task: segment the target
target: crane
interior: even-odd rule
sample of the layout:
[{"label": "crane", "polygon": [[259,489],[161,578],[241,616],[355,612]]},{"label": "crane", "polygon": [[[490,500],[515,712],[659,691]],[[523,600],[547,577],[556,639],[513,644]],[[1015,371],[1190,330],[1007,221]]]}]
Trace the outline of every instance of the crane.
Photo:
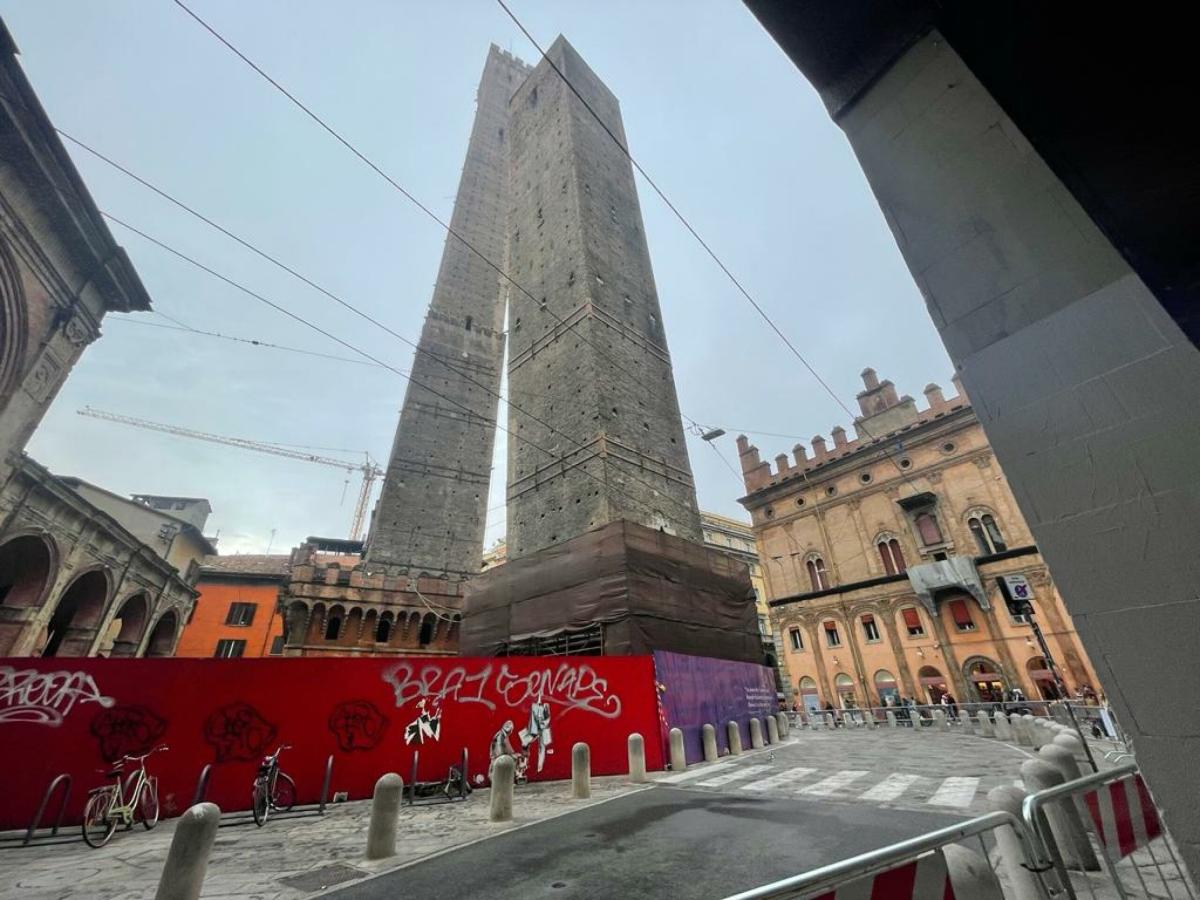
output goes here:
[{"label": "crane", "polygon": [[160,423],[92,408],[85,407],[76,411],[80,415],[115,422],[136,427],[255,451],[342,469],[348,472],[356,471],[362,473],[362,482],[351,525],[350,541],[361,540],[367,507],[376,480],[385,474],[365,450],[363,463],[321,456],[284,446],[241,438],[214,434],[184,427]]}]

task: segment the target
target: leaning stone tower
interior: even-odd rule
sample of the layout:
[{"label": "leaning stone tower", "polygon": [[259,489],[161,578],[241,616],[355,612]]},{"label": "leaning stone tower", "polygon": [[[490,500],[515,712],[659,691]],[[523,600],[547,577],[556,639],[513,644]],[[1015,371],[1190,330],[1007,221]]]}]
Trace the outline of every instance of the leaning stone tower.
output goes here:
[{"label": "leaning stone tower", "polygon": [[370,567],[463,578],[480,571],[504,343],[504,296],[499,274],[485,259],[499,265],[505,255],[508,170],[508,102],[530,71],[527,65],[493,45],[489,51],[477,95],[477,110],[450,224],[478,253],[453,235],[447,236],[440,268],[414,362],[382,490],[373,514],[365,555]]},{"label": "leaning stone tower", "polygon": [[[631,163],[559,74],[543,59],[510,100],[510,273],[523,290],[509,291],[509,389],[518,408],[509,410],[508,539],[509,559],[521,558],[610,522],[625,520],[699,542],[700,521],[667,345]],[[563,37],[549,48],[548,56],[620,141],[625,142],[618,100]]]}]

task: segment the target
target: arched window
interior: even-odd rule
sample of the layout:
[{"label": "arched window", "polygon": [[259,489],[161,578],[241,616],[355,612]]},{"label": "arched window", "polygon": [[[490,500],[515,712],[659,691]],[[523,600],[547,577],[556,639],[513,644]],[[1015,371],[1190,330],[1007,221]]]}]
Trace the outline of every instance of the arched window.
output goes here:
[{"label": "arched window", "polygon": [[327,621],[324,636],[326,640],[337,640],[339,636],[341,624],[341,617],[332,614]]},{"label": "arched window", "polygon": [[887,536],[878,538],[876,546],[887,575],[903,574],[906,570],[906,562],[900,544],[896,538]]},{"label": "arched window", "polygon": [[829,585],[827,573],[823,559],[819,556],[812,556],[807,560],[806,565],[813,591],[818,591],[827,589]]},{"label": "arched window", "polygon": [[911,637],[923,637],[925,633],[918,611],[913,607],[908,607],[901,610],[902,615],[908,635]]},{"label": "arched window", "polygon": [[1002,552],[1007,549],[1007,545],[993,516],[989,513],[979,513],[971,516],[968,520],[968,526],[978,546],[980,553],[985,555]]},{"label": "arched window", "polygon": [[828,647],[833,648],[839,647],[841,643],[840,635],[836,623],[832,621],[827,621],[823,623],[823,627],[826,634],[827,642]]},{"label": "arched window", "polygon": [[389,639],[392,626],[392,621],[387,618],[381,618],[376,626],[375,637],[375,642],[380,643],[386,643]]},{"label": "arched window", "polygon": [[915,524],[920,538],[925,546],[931,546],[943,543],[944,539],[936,517],[932,512],[924,512],[916,517]]},{"label": "arched window", "polygon": [[472,331],[472,324],[473,320],[472,316],[469,315],[465,317],[465,331]]},{"label": "arched window", "polygon": [[895,677],[889,670],[881,669],[876,672],[874,676],[875,688],[882,706],[894,706],[899,704],[899,692]]},{"label": "arched window", "polygon": [[880,635],[876,621],[872,614],[864,614],[861,618],[861,622],[866,642],[876,642],[880,640]]},{"label": "arched window", "polygon": [[426,646],[432,642],[434,626],[435,622],[432,616],[426,616],[420,627],[418,637],[418,642],[421,647]]}]

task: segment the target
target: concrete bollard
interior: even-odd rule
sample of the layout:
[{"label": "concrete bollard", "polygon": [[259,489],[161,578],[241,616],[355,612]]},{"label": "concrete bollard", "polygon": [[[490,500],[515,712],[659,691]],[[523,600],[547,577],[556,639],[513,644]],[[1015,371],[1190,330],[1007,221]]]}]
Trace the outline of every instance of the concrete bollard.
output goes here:
[{"label": "concrete bollard", "polygon": [[951,844],[941,848],[947,867],[947,872],[955,897],[971,898],[971,900],[1005,900],[1000,883],[985,857],[980,852],[955,844]]},{"label": "concrete bollard", "polygon": [[489,820],[494,823],[512,820],[515,768],[515,759],[506,753],[493,760],[490,770],[491,789],[490,793]]},{"label": "concrete bollard", "polygon": [[761,721],[756,717],[752,717],[749,722],[750,740],[752,749],[762,749],[764,746]]},{"label": "concrete bollard", "polygon": [[367,840],[366,857],[371,860],[382,859],[395,855],[396,832],[399,812],[403,796],[404,781],[397,773],[386,773],[377,780],[373,794]]},{"label": "concrete bollard", "polygon": [[768,716],[766,720],[767,728],[767,741],[771,744],[778,744],[780,740],[780,734],[778,720],[773,716]]},{"label": "concrete bollard", "polygon": [[[1099,866],[1076,808],[1069,799],[1048,803],[1043,809],[1058,851],[1067,869],[1098,871]],[[1031,759],[1022,764],[1020,771],[1027,790],[1032,793],[1062,784],[1065,780],[1059,770],[1042,759]]]},{"label": "concrete bollard", "polygon": [[944,732],[949,730],[949,723],[946,714],[943,710],[937,709],[932,712],[933,724],[936,729]]},{"label": "concrete bollard", "polygon": [[833,729],[836,727],[836,719],[834,713],[825,713],[825,720],[824,724],[826,728]]},{"label": "concrete bollard", "polygon": [[716,762],[719,756],[714,726],[707,723],[702,726],[702,739],[703,757],[706,762]]},{"label": "concrete bollard", "polygon": [[959,715],[959,723],[962,728],[964,734],[971,734],[974,730],[975,721],[971,716],[969,712],[965,710],[960,710]]},{"label": "concrete bollard", "polygon": [[1032,717],[1029,722],[1030,728],[1030,734],[1034,750],[1038,750],[1052,739],[1049,729],[1043,720],[1036,717]]},{"label": "concrete bollard", "polygon": [[[1036,875],[1025,867],[1025,856],[1019,837],[1010,825],[1003,825],[993,831],[996,844],[995,859],[999,870],[1004,876],[1010,889],[1011,900],[1042,900],[1043,896]],[[990,810],[1007,812],[1021,819],[1022,813],[1021,806],[1026,795],[1024,790],[1009,785],[992,789],[987,795]]]},{"label": "concrete bollard", "polygon": [[1053,741],[1053,745],[1062,747],[1070,751],[1077,762],[1081,765],[1090,765],[1083,743],[1079,739],[1077,735],[1073,732],[1069,732],[1064,734],[1060,734],[1055,737]]},{"label": "concrete bollard", "polygon": [[1015,743],[1026,746],[1032,746],[1032,736],[1030,732],[1029,716],[1022,716],[1011,713],[1009,720],[1012,727]]},{"label": "concrete bollard", "polygon": [[873,710],[868,709],[864,711],[864,720],[865,724],[868,729],[874,729],[879,726]]},{"label": "concrete bollard", "polygon": [[886,710],[886,718],[888,726],[892,728],[897,728],[897,719],[894,711],[890,710]]},{"label": "concrete bollard", "polygon": [[1016,721],[1013,722],[1013,731],[1016,735],[1016,742],[1029,746],[1033,746],[1033,716],[1027,713],[1023,715],[1016,716]]},{"label": "concrete bollard", "polygon": [[220,809],[213,803],[200,803],[191,807],[180,817],[173,836],[154,900],[199,900],[210,854],[216,838],[220,815]]},{"label": "concrete bollard", "polygon": [[1011,721],[1007,715],[1002,712],[996,714],[993,721],[995,736],[998,739],[1011,743],[1015,742]]},{"label": "concrete bollard", "polygon": [[1052,742],[1042,746],[1038,751],[1038,756],[1053,766],[1062,774],[1065,781],[1072,781],[1082,777],[1079,766],[1070,750]]},{"label": "concrete bollard", "polygon": [[978,732],[981,736],[990,738],[995,737],[995,732],[991,718],[985,710],[979,710],[976,716],[978,727]]},{"label": "concrete bollard", "polygon": [[590,786],[590,748],[585,742],[577,742],[572,749],[572,799],[589,799],[591,795]]},{"label": "concrete bollard", "polygon": [[639,733],[631,733],[627,741],[629,774],[630,781],[636,783],[643,783],[647,781],[645,757],[644,739]]},{"label": "concrete bollard", "polygon": [[671,767],[673,771],[682,771],[687,768],[686,753],[682,731],[678,728],[672,728],[669,732],[669,750]]},{"label": "concrete bollard", "polygon": [[727,724],[727,735],[730,755],[736,756],[742,754],[742,744],[740,732],[737,722],[731,720]]},{"label": "concrete bollard", "polygon": [[775,716],[779,733],[782,739],[788,737],[790,730],[790,723],[786,713],[784,712],[779,712]]}]

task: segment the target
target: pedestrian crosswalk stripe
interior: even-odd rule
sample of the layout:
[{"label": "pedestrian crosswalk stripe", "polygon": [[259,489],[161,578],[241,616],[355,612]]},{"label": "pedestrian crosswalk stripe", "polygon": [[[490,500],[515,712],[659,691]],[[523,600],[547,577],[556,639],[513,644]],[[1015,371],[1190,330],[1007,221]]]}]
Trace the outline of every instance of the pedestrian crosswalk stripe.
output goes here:
[{"label": "pedestrian crosswalk stripe", "polygon": [[741,786],[743,790],[754,792],[766,792],[803,779],[817,770],[813,768],[796,767],[749,783]]},{"label": "pedestrian crosswalk stripe", "polygon": [[658,779],[659,783],[677,783],[698,778],[720,771],[729,769],[735,766],[735,762],[724,762],[698,768],[694,770],[688,770],[677,773],[664,778]]},{"label": "pedestrian crosswalk stripe", "polygon": [[798,793],[819,796],[824,796],[832,794],[846,787],[853,782],[869,773],[864,770],[842,770],[827,778],[799,790]]},{"label": "pedestrian crosswalk stripe", "polygon": [[697,786],[706,787],[714,787],[724,785],[734,781],[741,780],[771,769],[771,765],[749,765],[734,770],[696,783]]},{"label": "pedestrian crosswalk stripe", "polygon": [[893,773],[881,782],[860,795],[860,799],[879,802],[890,801],[896,799],[915,783],[920,780],[921,776],[901,773]]},{"label": "pedestrian crosswalk stripe", "polygon": [[927,802],[931,805],[958,807],[966,807],[970,805],[976,792],[980,779],[976,777],[949,777],[944,780],[935,793]]}]

